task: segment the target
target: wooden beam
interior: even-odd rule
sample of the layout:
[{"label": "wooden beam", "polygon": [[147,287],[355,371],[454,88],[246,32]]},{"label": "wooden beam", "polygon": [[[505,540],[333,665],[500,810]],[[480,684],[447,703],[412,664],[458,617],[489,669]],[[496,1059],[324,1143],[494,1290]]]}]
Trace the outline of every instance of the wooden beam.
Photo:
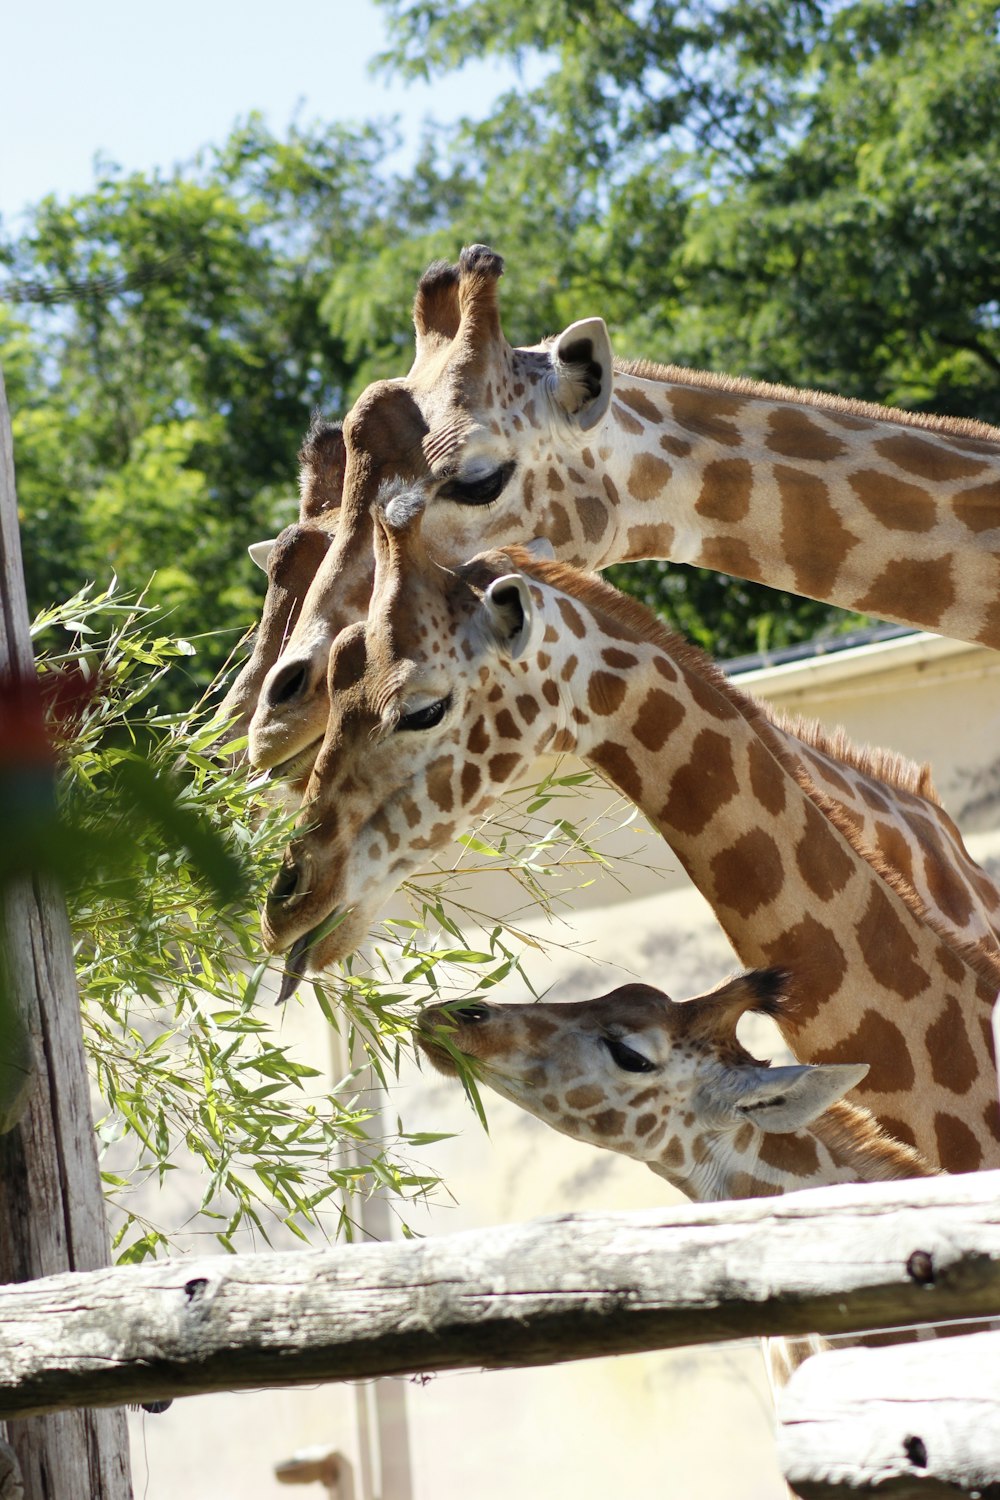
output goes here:
[{"label": "wooden beam", "polygon": [[978,1495],[983,1500],[1000,1500],[1000,1333],[995,1332],[877,1349],[855,1348],[816,1355],[799,1368],[778,1400],[778,1456],[787,1481],[804,1500],[842,1500],[867,1494],[906,1500]]},{"label": "wooden beam", "polygon": [[[7,991],[31,1040],[37,1067],[34,1084],[19,1122],[0,1139],[0,1281],[21,1282],[63,1271],[88,1271],[107,1264],[110,1254],[93,1128],[71,939],[64,899],[49,880],[24,876],[6,883],[0,914],[0,945],[6,961]],[[10,1424],[6,1435],[20,1466],[26,1496],[58,1495],[61,1500],[129,1500],[131,1493],[125,1412],[66,1411],[55,1417]],[[0,681],[34,677],[17,519],[12,442],[4,385],[0,374]]]},{"label": "wooden beam", "polygon": [[525,1366],[765,1334],[826,1333],[1000,1314],[1000,1172],[913,1182],[829,1188],[777,1198],[622,1215],[580,1214],[420,1241],[349,1246],[320,1251],[160,1262],[0,1288],[0,1415],[245,1388],[462,1368]]}]

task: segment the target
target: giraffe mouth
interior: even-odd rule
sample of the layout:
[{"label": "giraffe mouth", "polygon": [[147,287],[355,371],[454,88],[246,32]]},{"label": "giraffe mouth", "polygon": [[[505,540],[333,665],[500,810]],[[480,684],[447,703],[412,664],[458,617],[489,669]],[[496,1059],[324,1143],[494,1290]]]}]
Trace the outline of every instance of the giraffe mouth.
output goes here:
[{"label": "giraffe mouth", "polygon": [[296,782],[305,780],[313,769],[323,737],[321,734],[303,748],[281,762],[271,767],[269,773],[270,779],[277,781]]}]

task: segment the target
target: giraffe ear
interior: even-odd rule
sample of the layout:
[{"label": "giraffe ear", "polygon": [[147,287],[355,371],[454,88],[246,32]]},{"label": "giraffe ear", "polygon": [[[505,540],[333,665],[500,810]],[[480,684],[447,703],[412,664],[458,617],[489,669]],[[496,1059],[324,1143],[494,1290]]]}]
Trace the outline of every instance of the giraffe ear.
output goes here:
[{"label": "giraffe ear", "polygon": [[486,628],[490,637],[504,654],[515,660],[523,656],[529,645],[534,617],[534,607],[527,581],[521,574],[510,574],[495,580],[487,589],[483,598]]},{"label": "giraffe ear", "polygon": [[589,431],[603,419],[609,407],[613,384],[612,351],[607,328],[602,318],[592,318],[572,323],[556,340],[550,352],[554,383],[553,394],[557,402],[581,430]]},{"label": "giraffe ear", "polygon": [[277,541],[277,537],[250,544],[247,550],[252,560],[262,571],[267,572],[268,561]]},{"label": "giraffe ear", "polygon": [[800,1065],[772,1068],[745,1064],[726,1070],[724,1075],[706,1087],[704,1102],[708,1111],[731,1121],[748,1120],[770,1133],[791,1133],[810,1124],[860,1082],[870,1070],[867,1064],[823,1064],[814,1066]]}]

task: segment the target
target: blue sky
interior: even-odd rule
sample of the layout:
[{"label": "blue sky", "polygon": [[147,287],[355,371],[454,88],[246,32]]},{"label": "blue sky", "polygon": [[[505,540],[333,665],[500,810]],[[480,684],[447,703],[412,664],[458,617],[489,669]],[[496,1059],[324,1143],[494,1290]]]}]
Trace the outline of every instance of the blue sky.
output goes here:
[{"label": "blue sky", "polygon": [[95,154],[105,155],[126,169],[169,168],[206,144],[223,140],[235,120],[255,109],[263,111],[273,129],[283,130],[299,106],[304,118],[351,121],[398,115],[410,140],[427,114],[441,121],[485,113],[492,99],[515,80],[509,67],[482,62],[429,86],[375,80],[366,69],[371,57],[385,46],[384,20],[372,0],[242,0],[239,6],[212,0],[173,0],[167,5],[105,0],[86,7],[76,0],[6,6],[3,25],[4,78],[0,93],[0,214],[8,231],[16,228],[22,208],[50,192],[63,196],[89,188]]}]

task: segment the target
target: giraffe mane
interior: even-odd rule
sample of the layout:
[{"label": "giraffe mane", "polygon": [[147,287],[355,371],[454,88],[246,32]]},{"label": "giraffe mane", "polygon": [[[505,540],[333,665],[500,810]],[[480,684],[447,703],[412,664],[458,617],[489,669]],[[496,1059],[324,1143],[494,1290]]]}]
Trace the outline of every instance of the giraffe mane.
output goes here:
[{"label": "giraffe mane", "polygon": [[917,1150],[886,1131],[865,1108],[840,1100],[831,1105],[810,1127],[835,1155],[861,1156],[879,1179],[888,1180],[924,1175],[939,1175],[939,1169],[932,1167]]},{"label": "giraffe mane", "polygon": [[[671,631],[643,605],[592,574],[582,574],[564,562],[539,559],[522,547],[513,546],[502,549],[516,569],[614,619],[641,639],[660,646],[683,666],[717,689],[744,718],[759,731],[772,753],[856,852],[920,920],[932,929],[946,946],[995,989],[1000,988],[1000,954],[983,939],[970,943],[962,940],[934,915],[911,885],[860,838],[855,827],[839,807],[825,796],[772,732],[776,723],[767,706],[743,693],[702,650]],[[863,760],[862,752],[856,752],[858,766]],[[917,775],[922,768],[911,768]]]},{"label": "giraffe mane", "polygon": [[972,418],[959,418],[895,408],[890,409],[875,403],[816,390],[795,388],[748,378],[672,365],[663,365],[642,359],[626,360],[615,357],[613,364],[615,373],[661,383],[679,384],[710,389],[737,396],[823,408],[868,421],[885,422],[919,428],[951,437],[1000,443],[1000,428]]},{"label": "giraffe mane", "polygon": [[830,731],[817,720],[786,714],[753,698],[754,703],[766,719],[780,729],[785,730],[810,747],[845,763],[864,774],[881,781],[894,789],[912,794],[941,807],[940,797],[934,784],[930,765],[913,760],[898,752],[880,747],[859,745],[852,741],[841,725]]}]

